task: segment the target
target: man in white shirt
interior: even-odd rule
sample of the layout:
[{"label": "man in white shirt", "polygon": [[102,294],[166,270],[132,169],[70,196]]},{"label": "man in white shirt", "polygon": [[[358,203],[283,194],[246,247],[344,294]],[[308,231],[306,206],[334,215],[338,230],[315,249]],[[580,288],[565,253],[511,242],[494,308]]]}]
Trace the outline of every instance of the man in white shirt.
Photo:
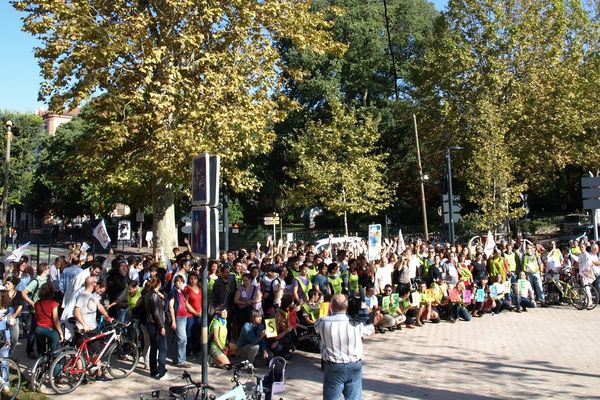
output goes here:
[{"label": "man in white shirt", "polygon": [[338,400],[342,394],[346,400],[360,400],[362,396],[362,365],[363,349],[362,338],[371,335],[373,331],[373,326],[351,321],[346,313],[348,306],[348,301],[345,295],[337,294],[331,299],[333,315],[322,317],[315,323],[315,328],[321,337],[322,343],[321,356],[324,364],[323,387],[323,400]]}]

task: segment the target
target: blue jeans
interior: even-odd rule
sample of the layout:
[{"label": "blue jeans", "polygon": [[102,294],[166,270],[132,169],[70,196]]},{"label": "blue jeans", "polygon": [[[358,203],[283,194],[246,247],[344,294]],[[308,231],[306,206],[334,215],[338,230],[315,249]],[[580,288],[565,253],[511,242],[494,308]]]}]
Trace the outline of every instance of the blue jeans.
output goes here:
[{"label": "blue jeans", "polygon": [[536,296],[536,297],[540,302],[544,302],[545,299],[543,291],[541,278],[539,272],[534,272],[536,273],[526,273],[527,277],[531,284],[535,292]]},{"label": "blue jeans", "polygon": [[182,364],[186,362],[187,338],[187,317],[176,317],[176,333],[177,349],[177,353],[176,364]]},{"label": "blue jeans", "polygon": [[54,329],[37,326],[35,330],[37,336],[36,341],[38,356],[42,356],[48,350],[54,350],[58,347],[59,341],[59,336],[58,332]]},{"label": "blue jeans", "polygon": [[[9,381],[9,368],[8,359],[10,351],[10,345],[6,345],[0,349],[0,357],[2,357],[2,360],[0,362],[0,374],[4,382],[8,382]],[[8,387],[8,383],[6,383],[4,386]],[[0,387],[1,390],[5,387]]]},{"label": "blue jeans", "polygon": [[186,327],[188,343],[188,354],[196,353],[200,352],[201,348],[200,338],[201,328],[201,317],[192,316],[187,318],[187,327]]},{"label": "blue jeans", "polygon": [[362,393],[362,361],[343,364],[341,363],[333,364],[325,362],[323,381],[323,400],[339,400],[341,393],[346,400],[360,400]]},{"label": "blue jeans", "polygon": [[166,372],[167,342],[166,336],[160,335],[160,331],[156,325],[152,323],[148,323],[146,327],[148,331],[150,342],[149,362],[150,376],[163,376]]}]

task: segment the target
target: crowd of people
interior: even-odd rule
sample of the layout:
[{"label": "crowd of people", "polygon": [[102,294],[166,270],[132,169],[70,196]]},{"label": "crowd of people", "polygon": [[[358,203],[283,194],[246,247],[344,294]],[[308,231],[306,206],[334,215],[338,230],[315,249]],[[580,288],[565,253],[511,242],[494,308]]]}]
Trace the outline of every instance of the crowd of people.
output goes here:
[{"label": "crowd of people", "polygon": [[[218,260],[208,260],[209,362],[220,367],[230,364],[232,356],[255,363],[267,362],[277,355],[289,360],[296,349],[318,352],[322,348],[315,324],[332,310],[330,303],[335,296],[343,294],[352,299],[362,294],[362,308],[378,334],[403,329],[415,329],[444,320],[452,323],[509,311],[520,312],[546,304],[542,284],[544,274],[570,271],[578,274],[582,281],[600,289],[600,264],[597,244],[593,242],[574,243],[560,250],[553,241],[548,248],[519,240],[499,242],[491,248],[480,242],[471,244],[429,243],[418,239],[406,244],[399,238],[383,240],[379,258],[369,261],[367,242],[330,243],[317,251],[313,244],[274,242],[269,237],[264,248],[258,242],[255,248],[223,251]],[[11,356],[18,342],[20,326],[29,325],[26,347],[27,356],[34,359],[59,346],[60,341],[96,334],[102,320],[127,322],[135,320],[143,332],[145,347],[143,351],[151,377],[167,379],[167,352],[172,351],[174,365],[186,368],[201,352],[202,291],[200,285],[201,267],[185,240],[187,250],[173,249],[173,259],[157,262],[150,256],[129,256],[109,254],[106,258],[83,254],[78,246],[71,246],[69,256],[56,258],[52,264],[40,263],[35,272],[26,256],[0,267],[3,283],[0,299],[0,329],[6,338],[5,353]],[[107,379],[101,373],[96,380]],[[27,314],[30,321],[20,321]]]}]

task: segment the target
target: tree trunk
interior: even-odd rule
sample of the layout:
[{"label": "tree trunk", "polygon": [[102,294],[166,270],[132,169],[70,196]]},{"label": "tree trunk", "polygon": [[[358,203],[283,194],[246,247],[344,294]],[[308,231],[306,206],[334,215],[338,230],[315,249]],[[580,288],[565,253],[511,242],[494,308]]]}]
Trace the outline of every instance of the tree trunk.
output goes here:
[{"label": "tree trunk", "polygon": [[160,255],[169,258],[173,256],[173,248],[178,246],[177,233],[177,228],[175,220],[174,201],[174,196],[171,185],[165,182],[164,179],[155,179],[152,185],[153,225],[153,235],[154,257],[161,262]]}]

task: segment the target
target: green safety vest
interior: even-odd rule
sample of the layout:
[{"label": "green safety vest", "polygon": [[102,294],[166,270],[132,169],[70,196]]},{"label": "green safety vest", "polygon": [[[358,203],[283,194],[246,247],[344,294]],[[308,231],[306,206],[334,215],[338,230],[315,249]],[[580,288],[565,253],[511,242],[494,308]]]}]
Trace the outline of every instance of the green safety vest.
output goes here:
[{"label": "green safety vest", "polygon": [[307,280],[308,282],[305,286],[299,276],[295,278],[294,278],[298,283],[300,288],[302,291],[306,300],[309,298],[308,293],[311,288],[312,290],[312,284],[311,280],[307,277]]},{"label": "green safety vest", "polygon": [[333,290],[333,294],[340,294],[342,291],[342,277],[328,276],[328,278]]},{"label": "green safety vest", "polygon": [[494,282],[497,274],[501,274],[504,281],[506,274],[505,276],[504,265],[503,267],[504,261],[502,257],[493,257],[490,261],[490,277]]},{"label": "green safety vest", "polygon": [[351,292],[355,292],[358,291],[359,288],[358,277],[359,279],[358,274],[350,274],[349,277],[349,288]]},{"label": "green safety vest", "polygon": [[[534,273],[539,272],[539,267],[537,255],[534,254],[533,256],[527,254],[524,256],[523,263],[523,269],[525,272]],[[534,269],[530,270],[528,268],[528,264],[531,262],[535,264]]]},{"label": "green safety vest", "polygon": [[319,318],[320,308],[319,304],[313,305],[317,307],[316,308],[312,308],[310,304],[306,303],[303,303],[302,307],[305,312],[310,315],[311,319],[315,321]]},{"label": "green safety vest", "polygon": [[507,263],[508,269],[511,272],[515,272],[517,267],[516,258],[516,253],[512,252],[514,253],[504,253],[504,257]]}]

